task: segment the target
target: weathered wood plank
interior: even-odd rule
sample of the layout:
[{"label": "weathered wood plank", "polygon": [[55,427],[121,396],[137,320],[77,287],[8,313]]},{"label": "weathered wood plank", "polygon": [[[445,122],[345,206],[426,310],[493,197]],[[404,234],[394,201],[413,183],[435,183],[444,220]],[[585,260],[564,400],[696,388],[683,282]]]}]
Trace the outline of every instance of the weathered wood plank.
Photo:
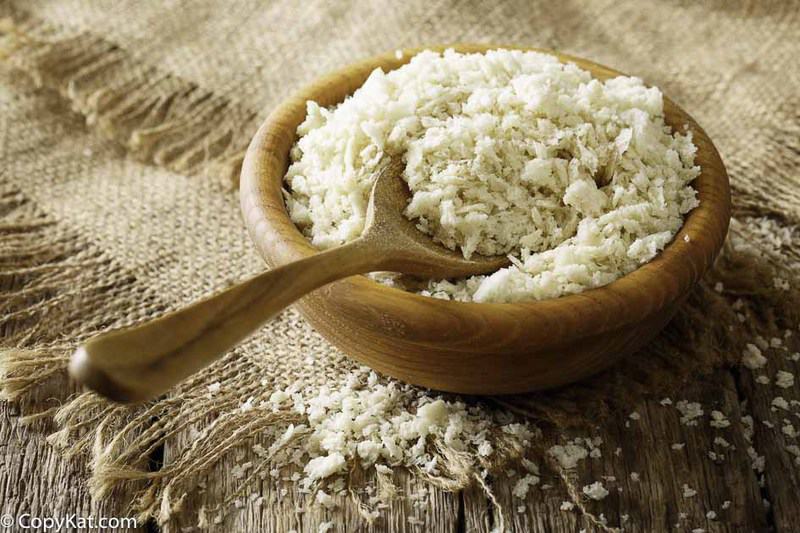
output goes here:
[{"label": "weathered wood plank", "polygon": [[[792,359],[792,354],[800,352],[800,344],[795,334],[788,339],[781,338],[783,346],[761,350],[767,358],[766,367],[752,371],[742,367],[738,374],[738,386],[754,421],[753,447],[757,455],[764,457],[765,464],[763,496],[769,504],[775,527],[777,531],[795,531],[800,525],[800,448],[800,391],[800,364]],[[778,371],[789,372],[794,376],[794,383],[790,386],[781,387],[775,382]],[[770,379],[768,384],[758,383],[759,375]]]},{"label": "weathered wood plank", "polygon": [[[117,517],[129,517],[126,506],[132,497],[132,492],[117,491],[112,499],[96,502],[90,497],[86,482],[88,475],[87,458],[82,457],[65,460],[58,451],[46,442],[46,437],[51,429],[46,422],[24,425],[20,423],[19,411],[17,407],[6,402],[0,402],[0,516],[20,517],[24,512],[33,517],[66,518],[71,515],[84,518]],[[136,528],[124,528],[117,531],[148,531],[145,523]],[[53,388],[44,390],[38,395],[43,398],[53,398]],[[14,527],[4,531],[16,531],[21,529]],[[55,397],[64,397],[62,392]],[[52,406],[53,400],[47,403]]]},{"label": "weathered wood plank", "polygon": [[[738,398],[734,380],[728,371],[720,370],[711,377],[672,398],[673,404],[664,406],[656,399],[643,401],[634,409],[640,419],[632,420],[629,412],[621,412],[599,425],[576,428],[561,436],[546,431],[548,446],[575,437],[602,437],[601,457],[582,460],[575,471],[567,475],[574,487],[573,494],[581,492],[582,486],[601,480],[610,494],[599,502],[581,496],[578,501],[599,521],[602,513],[609,528],[621,526],[625,531],[661,531],[703,529],[707,531],[759,531],[768,528],[768,515],[761,504],[761,493],[746,450]],[[511,530],[536,532],[589,530],[602,529],[579,510],[579,505],[568,511],[559,510],[563,501],[576,503],[553,468],[544,468],[540,486],[531,490],[524,502],[512,496],[513,480],[499,479],[490,485],[500,505],[505,511],[506,523]],[[465,493],[465,518],[468,530],[487,531],[500,520],[496,509],[488,504],[481,490],[473,489]],[[700,402],[705,413],[694,427],[680,423],[681,414],[674,403],[683,399]],[[718,410],[726,415],[731,425],[725,428],[710,427],[711,410]],[[721,436],[731,447],[725,448],[713,440]],[[698,493],[684,497],[684,485]],[[672,450],[672,443],[685,443],[681,450]],[[716,462],[709,457],[708,451],[719,453]],[[713,520],[707,516],[709,510],[717,514]],[[524,512],[517,511],[524,504]],[[725,501],[731,501],[726,510]]]},{"label": "weathered wood plank", "polygon": [[[209,526],[210,531],[242,531],[283,532],[293,530],[300,532],[318,532],[324,524],[329,524],[331,533],[355,531],[376,532],[384,531],[449,533],[459,531],[459,518],[460,495],[434,488],[414,478],[406,472],[396,472],[394,480],[398,493],[414,497],[394,499],[370,525],[359,512],[355,499],[348,497],[335,497],[336,507],[328,509],[314,502],[309,495],[298,492],[291,481],[268,478],[252,484],[241,496],[242,507],[231,506],[220,522]],[[206,488],[195,497],[187,500],[183,508],[188,512],[179,515],[165,525],[164,532],[186,532],[196,529],[195,514],[203,506],[210,507],[233,493],[241,484],[231,473],[234,466],[258,459],[249,447],[244,447],[239,453],[222,460],[201,482]],[[167,443],[165,450],[165,465],[174,459],[182,446],[190,445],[187,433]],[[375,485],[375,477],[369,476],[368,484]],[[361,500],[366,502],[368,498],[361,493]]]}]

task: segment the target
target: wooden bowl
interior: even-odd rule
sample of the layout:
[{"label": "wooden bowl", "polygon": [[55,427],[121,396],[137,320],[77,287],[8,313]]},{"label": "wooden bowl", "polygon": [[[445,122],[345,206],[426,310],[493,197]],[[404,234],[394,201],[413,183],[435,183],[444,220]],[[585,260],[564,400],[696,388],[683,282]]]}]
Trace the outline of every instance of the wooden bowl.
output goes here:
[{"label": "wooden bowl", "polygon": [[[414,384],[445,391],[476,394],[516,393],[560,386],[595,374],[646,344],[666,325],[697,281],[709,269],[721,247],[728,228],[730,213],[729,181],[723,164],[710,139],[692,118],[666,97],[664,103],[666,121],[676,131],[688,125],[698,149],[696,160],[703,170],[694,183],[701,203],[689,215],[675,239],[655,259],[631,273],[603,287],[554,299],[511,304],[467,303],[438,300],[381,285],[363,276],[355,276],[321,288],[299,302],[300,311],[325,338],[351,357],[383,373]],[[405,50],[401,60],[393,52],[362,61],[323,77],[277,107],[259,129],[248,149],[242,171],[240,198],[245,221],[254,243],[271,268],[315,254],[315,250],[288,217],[280,188],[298,126],[304,119],[308,99],[325,106],[336,104],[360,87],[375,67],[391,70],[404,64],[421,49]],[[495,48],[509,48],[544,52],[576,64],[601,80],[622,74],[586,60],[538,49],[506,46],[459,45],[427,47],[439,51],[449,47],[464,52],[481,52]]]}]

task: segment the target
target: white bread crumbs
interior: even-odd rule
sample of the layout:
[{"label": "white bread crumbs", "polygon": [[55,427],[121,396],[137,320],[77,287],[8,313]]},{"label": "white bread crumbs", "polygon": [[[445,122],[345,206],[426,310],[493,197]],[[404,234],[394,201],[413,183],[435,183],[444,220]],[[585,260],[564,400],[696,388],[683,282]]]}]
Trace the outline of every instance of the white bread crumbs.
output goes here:
[{"label": "white bread crumbs", "polygon": [[701,417],[704,413],[701,404],[694,402],[689,402],[685,400],[681,400],[677,402],[676,407],[681,414],[682,415],[680,419],[681,424],[688,426],[696,426],[698,423],[697,419]]},{"label": "white bread crumbs", "polygon": [[794,374],[790,372],[779,370],[776,375],[775,385],[782,388],[791,388],[794,384]]},{"label": "white bread crumbs", "polygon": [[710,426],[717,428],[725,428],[730,426],[730,422],[723,413],[717,410],[712,410],[710,414],[711,416]]},{"label": "white bread crumbs", "polygon": [[602,482],[597,481],[589,485],[587,485],[582,488],[582,492],[588,497],[594,500],[598,501],[603,499],[609,494],[608,490],[604,487]]},{"label": "white bread crumbs", "polygon": [[287,207],[292,219],[319,248],[329,248],[356,239],[362,231],[372,177],[388,153],[405,159],[404,177],[413,195],[404,214],[440,243],[469,257],[473,253],[488,255],[511,254],[514,264],[489,275],[455,281],[433,281],[420,293],[438,298],[502,302],[550,298],[607,284],[655,257],[673,238],[687,213],[699,203],[690,184],[699,174],[690,132],[674,134],[664,122],[662,93],[636,78],[620,77],[600,82],[573,64],[563,64],[551,55],[498,49],[481,54],[463,54],[448,50],[442,54],[426,51],[415,55],[408,64],[387,73],[377,68],[354,94],[330,110],[308,101],[306,120],[297,128],[299,139],[291,151],[291,164],[285,176]]},{"label": "white bread crumbs", "polygon": [[746,346],[745,352],[742,358],[742,364],[752,370],[758,369],[764,366],[768,360],[763,356],[760,348],[754,344],[748,343]]}]

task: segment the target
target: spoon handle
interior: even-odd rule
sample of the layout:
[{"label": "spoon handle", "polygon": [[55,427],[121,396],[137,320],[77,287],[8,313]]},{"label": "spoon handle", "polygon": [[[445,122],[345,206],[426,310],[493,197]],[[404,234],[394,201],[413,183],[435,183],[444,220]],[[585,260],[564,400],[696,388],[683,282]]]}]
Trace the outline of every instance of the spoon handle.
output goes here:
[{"label": "spoon handle", "polygon": [[98,335],[79,347],[71,358],[69,369],[71,375],[89,388],[117,402],[132,403],[154,398],[223,355],[251,334],[268,320],[302,296],[328,283],[348,276],[375,270],[380,266],[381,259],[362,238],[346,244],[263,273],[174,312],[135,326]]}]

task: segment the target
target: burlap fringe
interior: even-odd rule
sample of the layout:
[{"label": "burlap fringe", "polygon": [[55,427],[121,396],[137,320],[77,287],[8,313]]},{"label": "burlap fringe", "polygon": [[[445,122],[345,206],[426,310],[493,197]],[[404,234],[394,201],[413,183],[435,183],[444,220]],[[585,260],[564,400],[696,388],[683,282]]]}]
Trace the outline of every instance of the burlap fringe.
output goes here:
[{"label": "burlap fringe", "polygon": [[[242,476],[238,490],[216,506],[203,508],[197,518],[204,524],[227,512],[254,482],[267,478],[271,469],[293,464],[289,458],[302,449],[302,439],[308,432],[304,418],[289,408],[264,407],[273,391],[262,385],[261,369],[253,367],[252,362],[233,353],[210,369],[218,388],[209,390],[207,374],[194,376],[179,386],[171,396],[137,408],[114,405],[91,393],[80,393],[56,407],[31,406],[21,420],[25,423],[52,419],[56,428],[47,440],[68,458],[80,454],[90,456],[89,490],[95,499],[107,498],[123,486],[139,492],[130,509],[142,520],[153,517],[163,524],[180,511],[187,496],[199,489],[203,478],[244,447],[258,448],[259,461]],[[7,184],[0,184],[0,279],[0,303],[3,340],[0,349],[0,396],[8,400],[27,400],[38,387],[51,378],[63,379],[68,357],[77,342],[99,331],[128,324],[151,314],[156,303],[123,269],[97,251],[91,243],[63,229]],[[417,468],[412,474],[446,490],[458,490],[472,484],[479,470],[493,470],[524,453],[518,442],[503,433],[494,438],[495,455],[491,463],[474,453],[457,452],[435,438],[430,441],[428,450],[440,466],[436,476]],[[400,495],[390,476],[377,476],[378,489],[385,499]],[[374,510],[360,500],[359,486],[352,482],[349,491],[366,521],[374,519]],[[154,469],[152,461],[168,440],[175,454],[163,468]],[[49,332],[62,332],[65,337],[47,338],[40,329],[45,322]],[[107,323],[110,316],[127,317],[124,322]],[[174,445],[189,434],[188,442]]]},{"label": "burlap fringe", "polygon": [[85,32],[75,33],[31,18],[15,10],[12,15],[0,20],[0,57],[14,67],[31,76],[38,86],[59,91],[75,110],[85,117],[87,124],[121,145],[131,154],[141,160],[184,174],[206,173],[223,179],[227,186],[236,186],[245,149],[257,127],[257,113],[188,81],[143,63],[115,44]]}]

